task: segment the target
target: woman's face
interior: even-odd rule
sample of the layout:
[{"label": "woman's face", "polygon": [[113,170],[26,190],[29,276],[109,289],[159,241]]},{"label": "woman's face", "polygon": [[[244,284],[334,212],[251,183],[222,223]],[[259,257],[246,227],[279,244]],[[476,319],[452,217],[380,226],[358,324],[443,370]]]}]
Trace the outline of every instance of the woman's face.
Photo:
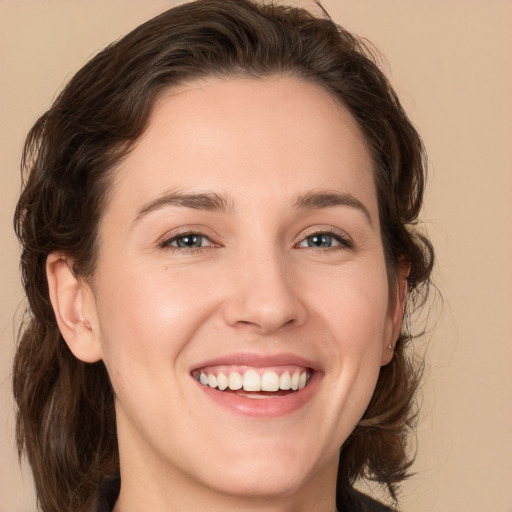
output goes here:
[{"label": "woman's face", "polygon": [[98,262],[91,293],[86,294],[83,305],[114,388],[123,480],[129,474],[142,486],[164,489],[170,486],[199,493],[220,491],[243,496],[289,495],[301,488],[334,486],[339,448],[361,418],[372,395],[381,365],[388,363],[400,323],[399,303],[391,300],[380,232],[376,192],[369,152],[354,119],[331,95],[319,87],[291,76],[262,79],[209,79],[170,89],[157,100],[146,134],[114,172],[114,187],[100,225]]}]

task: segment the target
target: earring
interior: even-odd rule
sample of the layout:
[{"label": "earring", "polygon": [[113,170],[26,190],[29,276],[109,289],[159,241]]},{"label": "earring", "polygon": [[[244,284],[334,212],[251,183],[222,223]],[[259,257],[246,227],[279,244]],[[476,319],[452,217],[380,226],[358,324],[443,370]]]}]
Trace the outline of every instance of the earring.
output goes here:
[{"label": "earring", "polygon": [[391,351],[393,351],[393,346],[392,348],[391,342],[388,346],[389,351],[393,352]]}]

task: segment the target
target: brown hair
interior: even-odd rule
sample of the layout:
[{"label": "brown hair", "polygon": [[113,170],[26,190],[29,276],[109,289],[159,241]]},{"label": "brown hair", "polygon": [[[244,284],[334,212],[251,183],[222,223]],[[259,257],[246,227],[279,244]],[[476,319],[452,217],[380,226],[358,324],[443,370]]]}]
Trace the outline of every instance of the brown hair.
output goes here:
[{"label": "brown hair", "polygon": [[[299,8],[271,5],[257,5],[249,0],[201,0],[171,9],[140,26],[98,54],[78,72],[28,134],[23,156],[24,185],[14,218],[16,232],[23,246],[21,261],[22,277],[29,303],[29,313],[21,331],[14,365],[13,384],[17,409],[17,440],[20,453],[26,452],[34,475],[39,502],[43,511],[95,511],[98,485],[108,476],[119,472],[113,394],[104,363],[87,364],[74,358],[59,332],[49,297],[45,269],[46,256],[54,251],[62,251],[74,261],[74,273],[84,279],[94,273],[98,223],[110,189],[109,170],[120,161],[144,130],[155,98],[165,88],[201,77],[243,75],[257,78],[273,74],[291,74],[321,85],[348,108],[361,127],[373,157],[384,248],[391,284],[401,259],[410,262],[408,286],[414,302],[428,287],[434,252],[428,240],[413,230],[421,206],[425,175],[425,158],[422,144],[367,44],[328,19],[318,18]],[[400,335],[392,362],[382,368],[374,396],[362,420],[340,451],[337,498],[339,508],[349,503],[353,481],[365,476],[387,486],[393,498],[410,465],[406,434],[414,419],[413,403],[419,372],[406,355],[405,347],[412,337]]]}]

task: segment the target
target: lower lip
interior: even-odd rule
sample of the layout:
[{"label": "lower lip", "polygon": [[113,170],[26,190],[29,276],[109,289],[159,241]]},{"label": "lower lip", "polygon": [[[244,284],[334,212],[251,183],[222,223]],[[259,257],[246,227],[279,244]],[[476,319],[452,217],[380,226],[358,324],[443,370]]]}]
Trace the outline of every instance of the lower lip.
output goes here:
[{"label": "lower lip", "polygon": [[239,415],[258,418],[274,418],[290,414],[305,406],[312,397],[316,390],[321,379],[321,373],[316,370],[311,377],[308,385],[300,390],[292,392],[282,396],[271,396],[268,398],[249,398],[233,393],[220,391],[203,385],[197,381],[195,381],[208,398],[212,400],[214,403]]}]

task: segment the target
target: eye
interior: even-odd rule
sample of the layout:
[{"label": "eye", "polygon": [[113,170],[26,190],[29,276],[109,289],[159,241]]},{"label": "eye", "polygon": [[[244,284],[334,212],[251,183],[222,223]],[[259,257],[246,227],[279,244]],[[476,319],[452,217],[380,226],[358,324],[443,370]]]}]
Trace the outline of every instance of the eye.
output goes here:
[{"label": "eye", "polygon": [[165,240],[160,244],[162,248],[179,249],[198,249],[209,246],[213,245],[212,241],[206,236],[199,233],[182,233]]},{"label": "eye", "polygon": [[298,244],[298,247],[303,248],[313,248],[328,249],[338,247],[351,248],[353,244],[348,238],[338,233],[328,232],[321,232],[317,233],[314,233],[308,236]]}]

